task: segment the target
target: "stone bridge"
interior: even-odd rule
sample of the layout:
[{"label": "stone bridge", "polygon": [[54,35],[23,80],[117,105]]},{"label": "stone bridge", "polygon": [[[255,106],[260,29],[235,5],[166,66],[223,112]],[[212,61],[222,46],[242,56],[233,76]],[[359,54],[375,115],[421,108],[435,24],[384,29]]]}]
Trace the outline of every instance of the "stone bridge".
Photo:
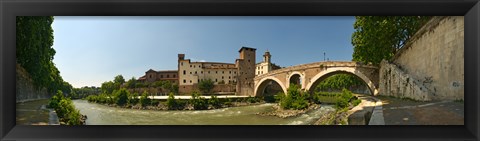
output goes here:
[{"label": "stone bridge", "polygon": [[307,91],[312,92],[316,86],[320,82],[326,78],[335,74],[351,74],[363,80],[370,90],[371,94],[376,95],[378,94],[379,75],[379,71],[378,67],[371,65],[367,65],[355,62],[326,61],[328,62],[317,62],[313,63],[305,64],[274,70],[268,73],[256,76],[254,79],[254,88],[255,96],[259,96],[263,95],[266,88],[268,86],[275,82],[280,86],[282,91],[286,93],[288,88],[291,83],[300,85],[302,89]]}]

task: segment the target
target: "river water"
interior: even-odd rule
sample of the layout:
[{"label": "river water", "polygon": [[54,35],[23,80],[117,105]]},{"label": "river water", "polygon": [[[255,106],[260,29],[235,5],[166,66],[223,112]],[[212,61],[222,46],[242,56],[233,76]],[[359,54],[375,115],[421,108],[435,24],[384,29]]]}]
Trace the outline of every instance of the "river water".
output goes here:
[{"label": "river water", "polygon": [[142,110],[130,109],[111,107],[82,100],[73,100],[75,107],[80,110],[81,114],[87,115],[86,125],[91,125],[305,125],[312,124],[321,117],[322,114],[335,109],[329,105],[322,105],[322,107],[296,117],[286,118],[284,119],[272,116],[262,116],[254,114],[260,112],[273,111],[273,104],[265,104],[249,106],[224,108],[222,109],[209,110],[193,111],[164,111]]}]

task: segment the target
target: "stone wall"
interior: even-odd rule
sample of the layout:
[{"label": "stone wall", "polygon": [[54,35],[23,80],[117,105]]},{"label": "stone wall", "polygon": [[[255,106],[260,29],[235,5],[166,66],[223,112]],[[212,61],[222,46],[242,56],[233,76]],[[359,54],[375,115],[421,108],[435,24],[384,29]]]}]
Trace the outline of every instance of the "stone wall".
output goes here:
[{"label": "stone wall", "polygon": [[41,89],[37,89],[34,85],[33,81],[26,70],[18,64],[16,66],[16,102],[22,102],[35,100],[42,99],[47,99],[51,97],[51,93],[50,95],[45,88]]},{"label": "stone wall", "polygon": [[[236,85],[222,84],[216,84],[215,86],[214,84],[213,90],[212,88],[213,93],[223,93],[227,92],[231,93],[235,93],[236,87]],[[194,90],[199,91],[197,83],[193,85],[187,85],[179,86],[179,95],[191,95],[191,92],[196,91]]]},{"label": "stone wall", "polygon": [[383,60],[380,65],[381,66],[379,76],[380,74],[379,91],[379,95],[392,96],[402,98],[409,98],[421,101],[428,101],[432,100],[433,94],[424,86],[422,82],[416,79],[412,76],[406,73],[396,66],[396,65]]},{"label": "stone wall", "polygon": [[[403,97],[409,97],[414,99],[435,100],[445,100],[464,99],[464,16],[451,16],[447,17],[434,17],[413,36],[410,40],[395,56],[392,63],[381,63],[380,80],[380,90],[382,95],[389,95]],[[391,70],[391,74],[385,74],[385,70]],[[424,94],[420,88],[430,91]],[[411,80],[415,80],[413,84]]]}]

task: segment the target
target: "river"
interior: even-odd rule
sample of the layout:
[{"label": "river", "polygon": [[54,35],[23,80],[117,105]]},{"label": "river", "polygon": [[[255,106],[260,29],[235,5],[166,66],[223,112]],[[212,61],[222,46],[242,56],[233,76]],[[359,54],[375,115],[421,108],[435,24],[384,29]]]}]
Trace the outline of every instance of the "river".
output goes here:
[{"label": "river", "polygon": [[321,115],[330,110],[335,110],[331,105],[322,105],[322,107],[296,117],[286,118],[284,119],[272,116],[263,116],[257,115],[254,113],[270,111],[273,110],[273,104],[265,104],[249,106],[235,107],[211,110],[189,111],[165,111],[143,110],[130,109],[111,107],[94,103],[90,103],[84,100],[73,100],[75,107],[80,110],[81,114],[87,115],[86,125],[91,125],[307,125],[312,124],[321,117]]}]

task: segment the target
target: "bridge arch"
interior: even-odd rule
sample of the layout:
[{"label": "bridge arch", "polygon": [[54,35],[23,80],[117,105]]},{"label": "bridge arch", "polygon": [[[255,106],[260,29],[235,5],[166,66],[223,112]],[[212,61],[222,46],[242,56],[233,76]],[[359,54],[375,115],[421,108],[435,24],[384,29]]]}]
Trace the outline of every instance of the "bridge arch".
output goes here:
[{"label": "bridge arch", "polygon": [[274,82],[278,84],[281,88],[283,92],[284,93],[286,94],[287,93],[287,89],[284,85],[280,80],[273,76],[269,76],[269,77],[262,78],[259,82],[258,80],[258,85],[256,85],[254,89],[255,95],[256,96],[257,96],[263,95],[263,92],[267,86],[269,82],[273,81]]},{"label": "bridge arch", "polygon": [[368,87],[372,95],[377,95],[378,93],[378,88],[375,86],[373,81],[364,74],[354,68],[348,67],[338,67],[334,68],[330,68],[326,70],[322,71],[314,76],[315,77],[312,77],[306,87],[306,90],[312,92],[315,86],[323,80],[335,74],[342,74],[340,73],[346,74],[350,74],[356,76],[365,82],[365,83]]},{"label": "bridge arch", "polygon": [[294,82],[293,83],[297,84],[296,83],[302,84],[299,86],[303,89],[305,89],[305,75],[297,71],[294,71],[290,73],[289,74],[286,78],[286,81],[284,82],[288,82],[285,85],[286,88],[290,87],[290,85],[292,82],[292,81],[297,81],[299,82]]}]

